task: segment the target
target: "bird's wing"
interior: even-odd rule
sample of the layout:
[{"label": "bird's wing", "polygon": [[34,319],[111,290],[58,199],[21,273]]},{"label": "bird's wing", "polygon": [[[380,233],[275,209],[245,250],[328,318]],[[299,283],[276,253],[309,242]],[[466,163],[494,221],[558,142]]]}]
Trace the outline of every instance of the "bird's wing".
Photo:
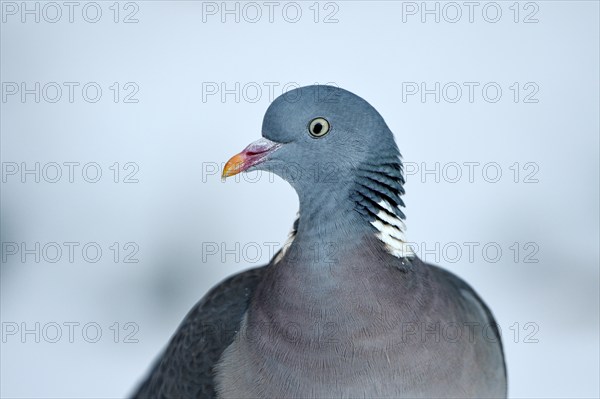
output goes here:
[{"label": "bird's wing", "polygon": [[213,377],[213,366],[217,363],[223,352],[232,342],[248,305],[249,300],[266,267],[259,267],[235,275],[227,279],[208,292],[189,312],[171,339],[164,353],[156,362],[149,375],[132,397],[136,398],[210,398],[215,396]]},{"label": "bird's wing", "polygon": [[469,298],[469,300],[473,300],[477,306],[481,308],[485,322],[490,325],[498,342],[502,345],[501,340],[501,336],[495,319],[490,309],[472,287],[463,280],[454,274],[440,267],[430,264],[426,264],[433,269],[435,274],[436,274],[460,293],[462,292],[464,297]]},{"label": "bird's wing", "polygon": [[471,305],[480,310],[482,321],[491,328],[495,337],[494,341],[498,344],[503,367],[504,377],[506,380],[506,366],[502,341],[500,331],[497,323],[490,309],[472,287],[463,280],[454,274],[438,266],[427,264],[431,269],[433,273],[445,283],[453,288],[456,292],[460,296],[466,301],[472,302]]}]

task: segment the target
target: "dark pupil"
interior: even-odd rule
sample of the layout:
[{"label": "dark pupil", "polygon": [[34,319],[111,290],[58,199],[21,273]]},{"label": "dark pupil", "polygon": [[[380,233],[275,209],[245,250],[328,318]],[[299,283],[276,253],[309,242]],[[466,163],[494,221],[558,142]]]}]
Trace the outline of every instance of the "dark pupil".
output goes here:
[{"label": "dark pupil", "polygon": [[314,125],[313,129],[313,133],[318,134],[322,131],[323,125],[320,123],[318,123]]}]

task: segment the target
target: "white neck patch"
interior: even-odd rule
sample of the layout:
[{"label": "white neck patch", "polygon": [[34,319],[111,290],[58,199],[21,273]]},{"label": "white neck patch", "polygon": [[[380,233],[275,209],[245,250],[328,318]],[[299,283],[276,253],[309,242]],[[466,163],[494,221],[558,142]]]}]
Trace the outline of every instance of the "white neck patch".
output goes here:
[{"label": "white neck patch", "polygon": [[274,256],[273,263],[276,264],[282,259],[288,250],[294,240],[296,236],[297,231],[296,228],[299,218],[299,213],[298,213],[295,221],[286,241],[278,253]]},{"label": "white neck patch", "polygon": [[399,217],[388,202],[382,199],[378,204],[380,207],[386,210],[379,210],[371,224],[378,230],[376,237],[385,244],[385,247],[388,252],[394,256],[399,258],[415,256],[411,246],[406,242],[404,232],[406,228],[404,221]]}]

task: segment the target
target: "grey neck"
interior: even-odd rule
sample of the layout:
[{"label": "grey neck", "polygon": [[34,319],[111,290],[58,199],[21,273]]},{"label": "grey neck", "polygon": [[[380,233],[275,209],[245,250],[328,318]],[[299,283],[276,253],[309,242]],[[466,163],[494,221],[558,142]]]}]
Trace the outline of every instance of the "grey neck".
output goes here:
[{"label": "grey neck", "polygon": [[412,251],[406,247],[404,236],[405,231],[402,195],[404,194],[404,180],[401,162],[399,156],[389,156],[363,162],[350,170],[330,176],[330,180],[314,181],[298,181],[294,184],[299,196],[300,207],[298,220],[294,227],[292,243],[306,247],[335,249],[337,251],[349,251],[361,243],[376,241],[375,247],[383,245],[383,249],[397,257],[412,256]]}]

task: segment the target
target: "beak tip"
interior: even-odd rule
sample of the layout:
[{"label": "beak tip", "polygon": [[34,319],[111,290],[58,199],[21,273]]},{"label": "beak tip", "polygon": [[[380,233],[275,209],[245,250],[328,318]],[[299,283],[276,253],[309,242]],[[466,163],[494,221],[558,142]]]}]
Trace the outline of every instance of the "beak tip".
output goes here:
[{"label": "beak tip", "polygon": [[229,170],[224,170],[221,176],[221,181],[223,181],[223,183],[226,179],[232,175]]},{"label": "beak tip", "polygon": [[239,173],[238,167],[230,162],[228,162],[225,166],[221,175],[221,180],[223,181],[229,177]]},{"label": "beak tip", "polygon": [[244,167],[246,159],[245,153],[241,153],[232,157],[225,165],[220,179],[224,180],[228,177],[233,176],[241,172],[245,169]]}]

